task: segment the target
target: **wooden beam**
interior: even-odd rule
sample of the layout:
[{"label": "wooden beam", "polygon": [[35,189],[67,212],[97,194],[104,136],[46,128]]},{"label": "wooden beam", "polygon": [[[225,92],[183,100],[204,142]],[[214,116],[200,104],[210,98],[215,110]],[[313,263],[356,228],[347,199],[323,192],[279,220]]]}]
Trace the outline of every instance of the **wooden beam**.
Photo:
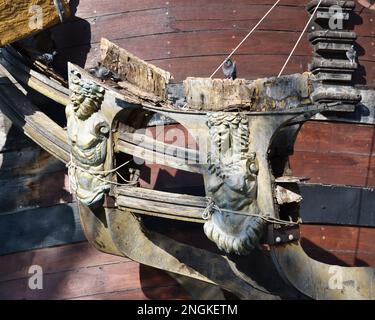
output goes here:
[{"label": "wooden beam", "polygon": [[23,130],[25,134],[31,138],[35,142],[47,151],[63,162],[67,163],[70,159],[70,145],[69,147],[66,131],[34,106],[15,85],[7,78],[3,76],[1,65],[0,68],[0,109],[14,124]]},{"label": "wooden beam", "polygon": [[207,205],[207,200],[203,197],[194,196],[163,192],[141,188],[129,187],[120,187],[115,190],[116,196],[116,201],[119,207],[123,209],[130,210],[131,212],[177,220],[203,223],[202,214]]},{"label": "wooden beam", "polygon": [[[227,79],[194,78],[190,77],[184,81],[185,92],[188,106],[193,109],[212,111],[227,111],[233,109],[242,109],[252,111],[282,111],[296,108],[305,105],[312,105],[309,97],[313,89],[309,73],[284,76],[279,78],[266,78],[253,81],[242,79],[231,80]],[[283,88],[282,92],[280,89],[281,85]]]},{"label": "wooden beam", "polygon": [[[0,47],[13,42],[17,41],[34,34],[42,30],[57,24],[60,22],[59,14],[53,0],[14,0],[10,1],[6,0],[0,0]],[[67,0],[60,0],[65,12],[65,17],[71,15]]]},{"label": "wooden beam", "polygon": [[124,89],[136,90],[139,87],[139,95],[143,98],[156,102],[167,100],[167,86],[171,77],[169,73],[159,68],[140,59],[124,49],[117,46],[106,39],[101,39],[101,56],[102,64],[109,69],[117,73],[121,77],[122,81],[117,84]]}]

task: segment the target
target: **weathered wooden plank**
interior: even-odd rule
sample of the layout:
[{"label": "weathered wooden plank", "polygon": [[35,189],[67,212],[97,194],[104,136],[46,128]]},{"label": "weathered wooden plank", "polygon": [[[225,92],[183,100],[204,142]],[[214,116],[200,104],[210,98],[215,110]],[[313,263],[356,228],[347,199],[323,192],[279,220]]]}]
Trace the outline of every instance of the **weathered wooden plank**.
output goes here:
[{"label": "weathered wooden plank", "polygon": [[102,253],[98,251],[91,245],[87,241],[77,243],[58,246],[21,252],[0,256],[0,282],[4,282],[14,280],[26,278],[29,276],[28,271],[30,266],[34,265],[38,265],[42,267],[45,274],[69,271],[71,270],[126,262],[131,260],[126,258]]},{"label": "weathered wooden plank", "polygon": [[317,225],[303,225],[301,229],[302,244],[304,248],[309,255],[323,262],[330,263],[337,263],[342,265],[355,266],[375,266],[375,255],[373,243],[373,239],[375,232],[375,228],[363,228],[336,226]]},{"label": "weathered wooden plank", "polygon": [[199,153],[197,150],[185,148],[173,145],[151,138],[144,134],[134,133],[128,133],[124,132],[119,134],[119,139],[137,146],[145,148],[146,150],[150,150],[181,159],[195,163],[199,163]]},{"label": "weathered wooden plank", "polygon": [[204,222],[201,217],[205,207],[207,206],[207,201],[205,198],[186,195],[167,193],[139,188],[124,187],[116,189],[116,201],[119,207],[134,212],[154,216],[156,215],[164,217],[168,219],[176,219],[180,220],[200,223]]},{"label": "weathered wooden plank", "polygon": [[126,291],[114,292],[101,294],[91,295],[83,297],[77,298],[74,300],[138,300],[188,300],[192,298],[186,293],[182,291],[180,287],[176,286],[162,286],[155,288],[145,288]]},{"label": "weathered wooden plank", "polygon": [[304,126],[298,136],[294,149],[294,154],[290,159],[293,174],[299,176],[307,176],[311,178],[309,182],[314,183],[337,184],[357,186],[375,186],[374,133],[374,127],[369,125],[355,125],[335,123],[311,122]]},{"label": "weathered wooden plank", "polygon": [[0,255],[40,248],[49,247],[69,243],[77,242],[85,240],[80,224],[77,209],[75,204],[64,204],[56,206],[23,211],[15,214],[5,215],[0,215]]},{"label": "weathered wooden plank", "polygon": [[151,150],[122,140],[118,140],[116,145],[116,149],[121,152],[131,155],[136,159],[137,163],[156,164],[169,166],[173,168],[190,172],[201,173],[205,172],[203,167],[194,160],[187,160],[159,152],[154,152]]},{"label": "weathered wooden plank", "polygon": [[[213,111],[223,111],[233,109],[243,109],[251,111],[280,111],[291,110],[304,105],[312,104],[310,99],[311,89],[311,81],[308,74],[306,73],[302,75],[290,75],[272,79],[258,79],[255,81],[248,81],[244,79],[234,79],[236,80],[222,79],[196,78],[189,77],[184,82],[185,93],[188,106],[193,109]],[[280,82],[284,83],[288,82],[289,86],[285,87],[282,94],[279,93]]]},{"label": "weathered wooden plank", "polygon": [[[99,44],[102,38],[107,38],[110,40],[147,36],[147,35],[168,33],[173,31],[168,25],[168,17],[165,9],[148,9],[150,10],[122,13],[117,12],[110,15],[105,15],[100,12],[100,16],[89,18],[85,20],[81,19],[76,19],[53,28],[52,33],[59,51],[65,48],[80,46],[84,44]],[[115,5],[120,6],[119,2],[114,1]],[[66,34],[70,34],[70,37],[66,37]],[[93,8],[90,4],[90,8]]]},{"label": "weathered wooden plank", "polygon": [[[11,1],[3,0],[0,3],[0,47],[12,42],[16,41],[31,35],[41,30],[52,26],[60,22],[59,16],[53,1],[45,0],[15,0]],[[65,17],[70,16],[69,7],[66,0],[61,0],[65,10]]]},{"label": "weathered wooden plank", "polygon": [[333,184],[355,186],[375,186],[375,166],[373,158],[362,156],[347,154],[321,153],[311,152],[303,152],[295,151],[293,157],[291,157],[291,167],[294,175],[308,177],[310,178],[309,182],[314,183]]},{"label": "weathered wooden plank", "polygon": [[342,123],[334,123],[319,121],[320,122],[310,121],[304,124],[298,135],[294,149],[301,152],[304,151],[339,154],[340,153],[348,153],[356,155],[362,155],[369,156],[371,153],[372,144],[375,133],[375,127],[372,125],[358,125]]},{"label": "weathered wooden plank", "polygon": [[20,128],[34,141],[40,145],[46,150],[65,163],[69,161],[69,156],[70,148],[67,142],[67,136],[66,131],[48,117],[34,106],[15,85],[10,82],[7,78],[3,77],[3,71],[0,71],[1,81],[5,84],[0,86],[0,95],[1,111],[14,122],[12,123]]},{"label": "weathered wooden plank", "polygon": [[101,59],[103,66],[117,73],[122,78],[118,85],[125,89],[129,89],[129,85],[140,89],[139,93],[144,95],[144,91],[149,94],[149,99],[153,101],[165,101],[167,98],[167,86],[171,77],[169,73],[151,64],[147,63],[124,49],[112,43],[106,39],[102,39],[101,44]]},{"label": "weathered wooden plank", "polygon": [[165,0],[130,0],[124,1],[102,0],[80,0],[77,7],[75,3],[70,4],[76,16],[83,19],[93,17],[115,14],[129,13],[133,13],[156,9],[164,8],[168,6]]},{"label": "weathered wooden plank", "polygon": [[9,300],[20,299],[60,299],[75,299],[87,296],[115,292],[128,291],[143,288],[155,288],[161,286],[169,286],[176,285],[175,281],[166,275],[154,274],[147,272],[140,273],[139,263],[129,261],[125,261],[118,263],[99,266],[80,268],[56,273],[44,274],[43,290],[30,290],[28,287],[28,278],[12,280],[0,283],[0,298]]}]

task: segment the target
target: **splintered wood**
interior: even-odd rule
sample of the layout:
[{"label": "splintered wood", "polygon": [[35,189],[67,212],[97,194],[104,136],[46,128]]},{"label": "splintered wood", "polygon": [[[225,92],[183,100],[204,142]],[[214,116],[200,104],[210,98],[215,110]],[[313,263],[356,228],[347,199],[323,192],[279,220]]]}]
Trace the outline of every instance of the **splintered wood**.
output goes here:
[{"label": "splintered wood", "polygon": [[169,73],[142,60],[125,50],[112,43],[106,39],[102,39],[101,44],[101,58],[103,66],[118,74],[122,81],[117,84],[124,89],[133,92],[138,89],[137,93],[141,98],[148,99],[155,102],[167,100],[167,86],[171,77]]},{"label": "splintered wood", "polygon": [[298,106],[311,104],[309,97],[313,89],[309,77],[309,73],[285,76],[278,78],[265,78],[252,81],[241,79],[232,80],[226,79],[195,78],[189,77],[184,82],[184,86],[187,104],[189,108],[194,109],[212,111],[227,111],[235,109],[240,109],[252,111],[267,111],[297,108]]},{"label": "splintered wood", "polygon": [[[52,0],[0,0],[0,47],[13,42],[24,38],[59,23],[60,22],[58,12]],[[66,0],[61,0],[64,7],[65,16],[70,16],[70,11]]]}]

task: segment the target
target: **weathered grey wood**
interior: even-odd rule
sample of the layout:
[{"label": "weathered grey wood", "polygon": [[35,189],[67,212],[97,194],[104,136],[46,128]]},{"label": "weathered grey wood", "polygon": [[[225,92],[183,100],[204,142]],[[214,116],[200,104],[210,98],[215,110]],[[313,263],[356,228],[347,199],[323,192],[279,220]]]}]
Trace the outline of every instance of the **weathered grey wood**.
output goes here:
[{"label": "weathered grey wood", "polygon": [[[39,1],[19,0],[8,1],[2,0],[0,2],[0,46],[3,46],[7,44],[21,39],[36,33],[42,30],[52,26],[60,22],[58,12],[53,2],[48,0]],[[62,0],[61,4],[62,4],[65,11],[65,17],[69,16],[70,12],[68,4],[66,0]],[[32,8],[32,6],[37,6],[36,8]]]},{"label": "weathered grey wood", "polygon": [[167,96],[167,86],[171,77],[168,72],[149,64],[130,53],[124,49],[119,47],[113,43],[106,39],[101,39],[101,59],[104,66],[117,73],[121,78],[121,82],[118,83],[122,88],[127,89],[131,86],[142,89],[138,92],[146,99],[150,99],[156,102],[166,100]]},{"label": "weathered grey wood", "polygon": [[124,141],[144,148],[151,151],[158,152],[164,154],[194,163],[199,163],[199,152],[196,150],[180,147],[169,144],[164,143],[160,141],[154,139],[143,134],[133,133],[128,133],[124,132],[119,134],[119,139]]},{"label": "weathered grey wood", "polygon": [[13,214],[0,216],[0,255],[48,247],[83,241],[85,240],[80,223],[76,204],[63,204],[45,208],[40,208],[31,210],[27,210]]},{"label": "weathered grey wood", "polygon": [[[284,76],[280,78],[268,78],[251,81],[243,79],[229,80],[202,78],[187,78],[184,83],[186,98],[188,106],[193,109],[213,111],[227,111],[233,109],[240,109],[254,111],[269,111],[288,110],[305,105],[311,104],[310,95],[313,89],[310,74],[306,73],[302,75],[299,74]],[[279,90],[282,85],[283,89]]]},{"label": "weathered grey wood", "polygon": [[205,198],[157,191],[132,187],[121,187],[116,189],[116,202],[119,207],[125,210],[129,210],[136,213],[140,213],[148,215],[193,222],[203,223],[202,214],[208,202]]},{"label": "weathered grey wood", "polygon": [[49,152],[62,161],[67,163],[70,158],[69,154],[70,148],[67,142],[67,136],[65,131],[53,121],[35,107],[8,79],[4,78],[1,80],[5,85],[0,85],[0,108],[5,115],[17,126],[21,128],[30,138]]},{"label": "weathered grey wood", "polygon": [[0,194],[0,215],[26,209],[27,208],[33,208],[43,206],[51,206],[64,201],[71,201],[71,196],[66,189],[65,178],[65,165],[29,140],[29,147],[0,153],[0,183],[2,187]]},{"label": "weathered grey wood", "polygon": [[135,145],[131,143],[122,140],[118,140],[116,144],[116,151],[123,152],[138,158],[137,162],[140,163],[140,159],[145,161],[149,164],[157,164],[170,166],[170,167],[190,172],[203,173],[205,172],[204,167],[194,161],[183,159],[165,154],[161,152],[155,152],[142,146]]},{"label": "weathered grey wood", "polygon": [[348,113],[339,113],[341,114],[333,113],[328,113],[318,114],[312,118],[315,120],[320,120],[340,122],[356,123],[369,124],[375,124],[375,90],[367,89],[367,90],[359,88],[358,89],[362,97],[361,102],[355,106],[354,112]]},{"label": "weathered grey wood", "polygon": [[67,92],[65,88],[61,86],[44,76],[24,66],[22,68],[6,60],[0,54],[0,62],[3,68],[4,68],[16,79],[20,82],[26,85],[47,97],[65,106],[69,102],[69,97]]}]

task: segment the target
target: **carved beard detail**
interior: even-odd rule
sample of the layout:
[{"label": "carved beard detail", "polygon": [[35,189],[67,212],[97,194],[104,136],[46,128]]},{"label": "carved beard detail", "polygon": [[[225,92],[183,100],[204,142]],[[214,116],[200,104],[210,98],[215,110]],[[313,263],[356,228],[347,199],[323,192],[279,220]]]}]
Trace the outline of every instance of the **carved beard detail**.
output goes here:
[{"label": "carved beard detail", "polygon": [[217,210],[206,223],[204,227],[205,234],[223,250],[228,253],[234,253],[242,255],[250,253],[258,243],[263,231],[265,223],[261,218],[247,215],[245,214],[261,214],[257,204],[257,182],[258,166],[255,152],[249,152],[249,133],[248,118],[238,113],[227,113],[222,112],[208,114],[208,124],[210,135],[212,139],[212,152],[208,155],[209,173],[206,179],[206,189],[208,194],[219,208],[243,213],[243,215]]}]

